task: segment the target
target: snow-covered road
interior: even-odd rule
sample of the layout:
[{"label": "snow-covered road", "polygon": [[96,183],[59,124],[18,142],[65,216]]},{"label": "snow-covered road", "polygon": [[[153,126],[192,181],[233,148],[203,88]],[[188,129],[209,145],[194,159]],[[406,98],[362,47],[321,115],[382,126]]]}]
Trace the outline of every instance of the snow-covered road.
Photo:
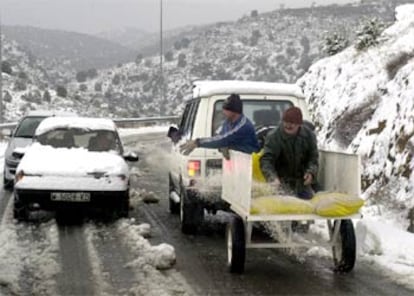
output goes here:
[{"label": "snow-covered road", "polygon": [[[173,295],[266,295],[277,294],[360,295],[412,295],[413,291],[414,259],[410,246],[414,245],[412,235],[383,222],[381,217],[370,215],[369,208],[361,221],[355,221],[359,250],[355,271],[347,275],[333,274],[330,249],[316,248],[306,251],[288,254],[272,250],[252,250],[247,253],[246,273],[241,276],[229,274],[225,268],[226,258],[223,233],[227,216],[224,212],[217,216],[208,216],[199,236],[186,236],[180,233],[179,218],[168,213],[166,170],[169,155],[165,154],[168,144],[159,133],[147,135],[148,129],[134,138],[133,131],[124,131],[123,136],[128,138],[132,149],[138,151],[141,160],[137,164],[138,169],[134,168],[133,186],[136,190],[132,199],[133,211],[130,219],[122,219],[114,222],[96,221],[85,221],[81,224],[63,225],[57,223],[53,216],[40,216],[42,223],[16,223],[12,218],[12,194],[4,191],[0,192],[0,295]],[[159,203],[145,204],[141,201],[149,196],[154,196],[160,199]],[[314,225],[314,234],[318,234],[319,225]]]}]

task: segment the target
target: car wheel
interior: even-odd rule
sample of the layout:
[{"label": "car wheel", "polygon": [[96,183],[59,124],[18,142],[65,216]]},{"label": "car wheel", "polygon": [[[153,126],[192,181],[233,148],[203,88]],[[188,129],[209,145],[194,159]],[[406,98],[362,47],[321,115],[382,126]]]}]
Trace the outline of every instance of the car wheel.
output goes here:
[{"label": "car wheel", "polygon": [[129,216],[129,205],[130,207],[129,198],[129,192],[127,192],[121,199],[121,200],[118,206],[118,217],[123,218],[128,218]]},{"label": "car wheel", "polygon": [[187,234],[196,234],[199,227],[203,220],[204,216],[204,210],[202,206],[197,202],[197,198],[193,192],[185,189],[182,185],[180,200],[180,213],[181,229],[182,233]]},{"label": "car wheel", "polygon": [[29,212],[27,205],[20,201],[16,199],[16,197],[15,196],[14,200],[13,217],[18,221],[26,221],[28,220]]},{"label": "car wheel", "polygon": [[171,197],[171,195],[174,191],[175,192],[174,184],[172,180],[170,173],[169,176],[169,197],[168,195],[169,201],[169,210],[171,214],[179,214],[180,212],[180,204],[175,202]]},{"label": "car wheel", "polygon": [[246,244],[244,224],[241,218],[237,215],[233,215],[230,221],[227,226],[226,231],[227,253],[227,262],[228,270],[232,273],[239,273],[239,274],[244,272],[245,259],[246,251]]},{"label": "car wheel", "polygon": [[335,220],[334,225],[334,229],[337,224],[340,223],[340,227],[338,235],[336,240],[333,246],[333,256],[335,268],[335,272],[346,273],[350,272],[353,268],[355,264],[356,258],[356,239],[353,224],[351,220]]}]

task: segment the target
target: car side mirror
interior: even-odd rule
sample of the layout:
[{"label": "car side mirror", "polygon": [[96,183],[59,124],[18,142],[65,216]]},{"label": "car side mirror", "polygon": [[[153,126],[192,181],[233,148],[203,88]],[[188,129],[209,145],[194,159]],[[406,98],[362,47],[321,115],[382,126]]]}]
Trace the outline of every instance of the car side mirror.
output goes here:
[{"label": "car side mirror", "polygon": [[20,147],[13,150],[12,154],[12,158],[13,157],[17,159],[19,159],[23,158],[24,155],[27,149],[27,147]]},{"label": "car side mirror", "polygon": [[177,143],[181,139],[181,135],[179,131],[176,127],[172,126],[171,125],[168,131],[167,136],[171,139],[173,143]]},{"label": "car side mirror", "polygon": [[138,155],[134,152],[129,151],[125,153],[124,152],[123,158],[127,161],[134,162],[139,160],[139,159]]}]

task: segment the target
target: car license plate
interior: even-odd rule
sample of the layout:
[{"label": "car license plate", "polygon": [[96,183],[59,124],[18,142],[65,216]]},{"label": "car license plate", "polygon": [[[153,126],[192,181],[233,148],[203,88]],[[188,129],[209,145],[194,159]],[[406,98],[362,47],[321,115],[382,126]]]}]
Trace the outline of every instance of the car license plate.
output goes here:
[{"label": "car license plate", "polygon": [[74,202],[89,202],[90,200],[90,193],[84,192],[52,192],[51,195],[51,200],[54,201]]}]

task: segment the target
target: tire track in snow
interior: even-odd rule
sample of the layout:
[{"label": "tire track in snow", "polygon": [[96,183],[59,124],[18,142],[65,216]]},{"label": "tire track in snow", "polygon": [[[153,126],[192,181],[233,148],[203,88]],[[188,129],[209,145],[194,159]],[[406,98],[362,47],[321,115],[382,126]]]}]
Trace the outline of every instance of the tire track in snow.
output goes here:
[{"label": "tire track in snow", "polygon": [[134,287],[137,283],[132,270],[126,265],[132,259],[128,252],[124,247],[116,231],[112,225],[97,224],[88,224],[85,231],[87,235],[88,247],[90,250],[94,250],[92,258],[93,269],[102,275],[100,282],[103,283],[100,295],[128,295],[130,289]]},{"label": "tire track in snow", "polygon": [[84,235],[84,229],[82,225],[58,225],[59,235],[60,257],[61,272],[58,276],[59,295],[98,295],[97,293],[101,289],[97,289],[95,281],[95,276],[90,263],[91,259]]}]

